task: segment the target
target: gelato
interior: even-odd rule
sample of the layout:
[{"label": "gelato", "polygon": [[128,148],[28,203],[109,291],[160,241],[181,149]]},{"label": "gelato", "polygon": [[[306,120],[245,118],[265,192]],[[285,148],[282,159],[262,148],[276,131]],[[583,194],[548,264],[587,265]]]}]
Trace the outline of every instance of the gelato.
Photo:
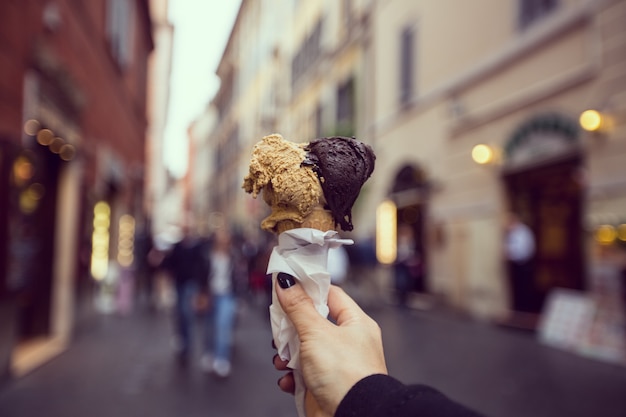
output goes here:
[{"label": "gelato", "polygon": [[243,188],[255,197],[262,191],[264,200],[271,207],[271,214],[260,223],[262,229],[277,233],[297,227],[310,227],[304,223],[312,216],[317,218],[312,222],[326,224],[320,217],[331,216],[333,229],[338,225],[342,230],[349,231],[353,229],[351,210],[363,184],[370,176],[374,168],[375,157],[371,148],[353,138],[341,137],[318,138],[310,143],[296,143],[285,140],[281,135],[274,134],[265,137],[254,146],[248,174],[244,179]]},{"label": "gelato", "polygon": [[[347,231],[352,230],[352,207],[363,185],[374,169],[375,156],[371,148],[353,138],[335,137],[317,139],[309,143],[298,144],[286,140],[280,135],[274,134],[265,137],[254,146],[248,174],[244,179],[243,188],[255,197],[262,191],[265,202],[271,207],[271,214],[261,222],[261,228],[278,234],[278,245],[273,249],[268,265],[267,273],[272,274],[274,282],[279,273],[286,273],[297,279],[311,299],[316,309],[322,316],[327,317],[329,311],[327,301],[331,280],[328,270],[328,250],[352,242],[338,237],[337,227]],[[299,362],[300,343],[297,332],[277,301],[274,288],[270,310],[270,317],[273,337],[278,353],[282,359],[289,360],[288,366],[294,371],[296,408],[300,417],[305,417],[304,402],[306,389]]]}]

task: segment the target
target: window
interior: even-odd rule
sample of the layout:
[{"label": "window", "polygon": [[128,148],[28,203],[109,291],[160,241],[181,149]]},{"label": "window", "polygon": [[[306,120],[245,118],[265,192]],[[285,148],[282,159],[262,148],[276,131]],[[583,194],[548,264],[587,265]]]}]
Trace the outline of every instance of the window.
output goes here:
[{"label": "window", "polygon": [[406,27],[401,31],[400,48],[400,61],[399,66],[400,70],[400,74],[399,78],[400,82],[400,96],[399,96],[401,104],[407,104],[411,99],[414,93],[414,48],[415,36],[413,27]]},{"label": "window", "polygon": [[321,104],[318,104],[315,111],[315,136],[319,138],[320,137],[322,137],[322,108]]},{"label": "window", "polygon": [[344,136],[352,136],[354,128],[354,78],[350,78],[344,83],[339,86],[337,92],[337,134]]},{"label": "window", "polygon": [[558,6],[558,0],[519,0],[519,26],[523,29],[552,12]]},{"label": "window", "polygon": [[293,59],[292,64],[292,86],[306,73],[314,66],[317,60],[321,55],[321,45],[322,23],[323,22],[319,21],[312,32],[304,41],[300,46],[300,48]]},{"label": "window", "polygon": [[134,0],[108,0],[106,5],[107,9],[106,35],[113,57],[123,70],[130,65],[133,52],[132,48],[134,43]]}]

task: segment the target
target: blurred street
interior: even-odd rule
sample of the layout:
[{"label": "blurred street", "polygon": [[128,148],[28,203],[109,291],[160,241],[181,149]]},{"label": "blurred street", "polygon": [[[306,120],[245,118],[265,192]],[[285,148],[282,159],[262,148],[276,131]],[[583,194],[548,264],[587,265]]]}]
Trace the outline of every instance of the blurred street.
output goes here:
[{"label": "blurred street", "polygon": [[[227,379],[221,380],[200,371],[198,357],[185,368],[178,367],[171,349],[171,331],[169,317],[165,312],[151,314],[138,308],[131,316],[93,316],[89,326],[83,326],[69,350],[23,378],[10,381],[0,389],[0,415],[8,417],[29,417],[45,414],[49,417],[86,416],[98,417],[111,416],[191,417],[198,416],[296,416],[292,398],[280,392],[276,385],[279,374],[272,366],[271,336],[265,308],[248,304],[242,306],[236,335],[233,374]],[[400,311],[388,305],[368,311],[382,326],[389,372],[404,382],[423,382],[438,388],[451,397],[490,416],[512,417],[589,416],[617,417],[626,415],[626,370],[622,367],[603,363],[537,344],[532,333],[511,330],[469,320],[446,311]]]},{"label": "blurred street", "polygon": [[[389,373],[403,382],[428,384],[488,417],[626,417],[626,24],[626,0],[514,0],[471,2],[392,0],[299,1],[295,0],[175,1],[169,0],[32,1],[0,0],[0,277],[0,417],[97,417],[296,416],[293,398],[277,389],[267,305],[254,296],[267,296],[266,270],[278,233],[288,228],[332,229],[355,242],[309,264],[327,268],[332,282],[343,286],[382,327]],[[202,357],[203,326],[197,311],[213,310],[213,357]],[[193,353],[184,365],[174,353]],[[356,343],[326,349],[347,352]],[[235,299],[253,293],[236,308]]]}]

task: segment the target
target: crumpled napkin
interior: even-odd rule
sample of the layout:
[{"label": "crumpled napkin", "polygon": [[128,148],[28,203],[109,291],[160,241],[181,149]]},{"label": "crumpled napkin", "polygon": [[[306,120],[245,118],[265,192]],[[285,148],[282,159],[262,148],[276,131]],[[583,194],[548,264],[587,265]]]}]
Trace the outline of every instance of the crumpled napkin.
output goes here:
[{"label": "crumpled napkin", "polygon": [[[336,231],[322,231],[310,228],[299,228],[286,231],[280,234],[278,238],[278,245],[274,248],[269,260],[267,273],[272,275],[272,280],[274,285],[278,273],[283,272],[293,276],[312,299],[316,309],[325,319],[329,312],[327,304],[327,299],[331,281],[327,266],[329,248],[355,243],[350,239],[340,239]],[[304,397],[306,390],[301,372],[299,355],[300,349],[300,341],[291,321],[287,318],[276,297],[275,285],[272,286],[272,303],[269,308],[273,339],[282,360],[289,360],[288,366],[293,369],[296,385],[295,400],[299,417],[305,417],[304,406]]]}]

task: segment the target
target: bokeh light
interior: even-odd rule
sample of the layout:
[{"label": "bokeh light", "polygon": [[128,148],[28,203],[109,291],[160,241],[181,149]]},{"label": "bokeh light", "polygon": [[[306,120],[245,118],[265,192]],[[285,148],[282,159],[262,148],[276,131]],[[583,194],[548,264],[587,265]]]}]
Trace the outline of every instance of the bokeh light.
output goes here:
[{"label": "bokeh light", "polygon": [[596,110],[587,110],[582,112],[579,119],[579,122],[582,128],[588,131],[598,131],[602,126],[603,122],[603,118],[600,112]]},{"label": "bokeh light", "polygon": [[127,267],[132,265],[134,258],[134,244],[135,224],[135,220],[131,215],[125,214],[120,217],[118,235],[117,259],[120,266]]},{"label": "bokeh light", "polygon": [[378,207],[376,213],[376,255],[379,262],[383,264],[390,264],[395,261],[397,253],[397,244],[396,240],[397,228],[397,206],[391,201],[388,200],[381,203]]},{"label": "bokeh light", "polygon": [[487,145],[481,144],[477,144],[479,145],[474,146],[472,150],[472,159],[477,163],[482,165],[487,164],[493,161],[494,155],[492,148]]},{"label": "bokeh light", "polygon": [[24,127],[24,131],[27,135],[32,136],[38,135],[37,134],[41,127],[40,122],[34,119],[30,119],[25,122]]},{"label": "bokeh light", "polygon": [[94,216],[93,225],[92,244],[91,267],[91,274],[94,279],[98,281],[102,280],[107,276],[108,270],[109,243],[110,237],[109,229],[110,221],[110,206],[105,201],[99,201],[94,207]]},{"label": "bokeh light", "polygon": [[617,237],[617,232],[613,226],[609,225],[600,225],[596,230],[595,237],[597,242],[604,245],[608,245],[613,243]]},{"label": "bokeh light", "polygon": [[37,142],[43,146],[47,146],[51,144],[54,139],[54,133],[49,129],[41,129],[37,134]]}]

